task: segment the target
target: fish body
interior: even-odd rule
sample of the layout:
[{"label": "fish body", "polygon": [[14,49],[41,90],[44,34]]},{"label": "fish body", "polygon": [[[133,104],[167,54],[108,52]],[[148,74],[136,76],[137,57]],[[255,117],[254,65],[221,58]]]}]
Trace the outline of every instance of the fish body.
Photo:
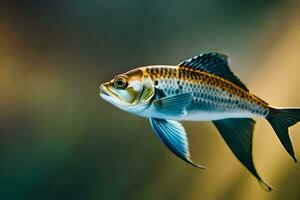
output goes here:
[{"label": "fish body", "polygon": [[270,123],[283,146],[293,159],[297,162],[287,128],[300,121],[300,108],[278,108],[270,105],[250,92],[246,86],[231,71],[227,60],[227,56],[213,52],[202,54],[187,60],[175,66],[163,65],[148,66],[137,68],[125,73],[118,75],[110,81],[100,85],[100,95],[104,100],[125,111],[142,117],[149,118],[151,126],[155,135],[176,155],[185,161],[192,165],[203,169],[204,167],[193,162],[190,157],[188,138],[185,130],[180,121],[211,121],[219,131],[224,140],[238,160],[254,175],[266,190],[271,191],[271,187],[263,181],[255,169],[252,154],[252,140],[255,123],[254,119],[265,119]]},{"label": "fish body", "polygon": [[142,112],[138,111],[136,114],[147,118],[152,117],[162,118],[183,121],[209,121],[227,118],[237,118],[258,117],[262,118],[266,117],[269,111],[268,108],[268,104],[246,90],[222,78],[204,71],[194,70],[186,67],[170,66],[153,66],[143,67],[138,69],[145,75],[149,75],[154,84],[156,93],[153,100],[177,95],[190,94],[191,96],[191,101],[186,108],[184,113],[181,114],[173,113],[172,110],[160,109],[153,105],[153,101],[149,102],[150,106]]}]

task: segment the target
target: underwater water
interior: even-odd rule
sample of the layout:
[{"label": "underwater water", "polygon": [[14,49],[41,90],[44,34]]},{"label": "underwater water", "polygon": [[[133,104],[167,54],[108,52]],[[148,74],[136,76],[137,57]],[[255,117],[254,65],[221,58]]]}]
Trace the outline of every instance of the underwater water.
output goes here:
[{"label": "underwater water", "polygon": [[[300,56],[300,3],[296,1],[281,1],[261,0],[251,1],[223,0],[151,1],[98,0],[88,1],[79,0],[43,1],[4,1],[0,3],[0,199],[83,199],[88,200],[109,199],[185,199],[256,199],[260,200],[277,199],[300,199],[300,165],[293,162],[280,143],[270,125],[264,120],[258,121],[254,136],[254,161],[261,176],[274,187],[274,191],[267,193],[259,185],[257,181],[235,158],[213,125],[208,122],[184,122],[190,140],[192,160],[205,166],[205,170],[194,168],[174,156],[153,134],[148,120],[124,112],[110,105],[99,97],[99,84],[109,80],[116,75],[136,67],[155,64],[175,64],[206,51],[217,51],[228,55],[232,69],[253,93],[272,105],[281,106],[300,107]],[[290,135],[296,154],[300,159],[300,123],[290,128]]]}]

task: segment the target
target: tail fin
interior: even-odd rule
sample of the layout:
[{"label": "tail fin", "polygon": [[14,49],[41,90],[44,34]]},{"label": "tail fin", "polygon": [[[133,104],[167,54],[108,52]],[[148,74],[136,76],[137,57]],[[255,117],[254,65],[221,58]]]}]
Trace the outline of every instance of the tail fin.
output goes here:
[{"label": "tail fin", "polygon": [[298,161],[297,160],[295,156],[291,141],[289,137],[288,128],[293,125],[300,121],[300,108],[279,108],[269,107],[269,113],[267,117],[266,118],[273,128],[276,133],[282,144],[286,150],[294,160],[296,162]]}]

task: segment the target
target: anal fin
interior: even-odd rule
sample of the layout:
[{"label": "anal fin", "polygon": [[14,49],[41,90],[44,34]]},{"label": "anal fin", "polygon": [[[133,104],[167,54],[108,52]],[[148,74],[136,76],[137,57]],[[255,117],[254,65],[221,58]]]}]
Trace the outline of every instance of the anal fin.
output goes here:
[{"label": "anal fin", "polygon": [[255,122],[253,119],[247,118],[234,118],[232,119],[225,119],[213,121],[214,124],[219,131],[225,141],[233,153],[242,164],[256,177],[263,187],[265,189],[270,192],[272,189],[268,184],[264,182],[257,172],[254,165],[252,153],[252,141]]}]

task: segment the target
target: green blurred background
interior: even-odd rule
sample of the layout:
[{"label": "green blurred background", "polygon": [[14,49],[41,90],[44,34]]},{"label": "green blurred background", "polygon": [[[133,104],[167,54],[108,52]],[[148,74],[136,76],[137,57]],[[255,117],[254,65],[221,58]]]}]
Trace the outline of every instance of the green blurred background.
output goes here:
[{"label": "green blurred background", "polygon": [[[281,146],[272,129],[265,121],[258,121],[254,141],[254,154],[256,165],[262,177],[276,189],[271,193],[265,192],[259,185],[254,177],[237,161],[215,129],[210,123],[184,123],[189,135],[193,159],[207,167],[204,171],[192,167],[171,154],[152,133],[147,120],[120,111],[99,98],[99,84],[110,79],[115,75],[139,66],[154,64],[176,64],[199,53],[214,50],[229,55],[233,71],[247,84],[251,91],[271,104],[278,106],[300,106],[300,1],[260,0],[247,1],[231,0],[194,0],[178,1],[156,0],[150,1],[130,0],[98,0],[22,1],[0,0],[0,191],[0,200],[17,199],[83,199],[87,200],[110,199],[186,199],[300,199],[300,166],[294,163]],[[296,154],[300,159],[300,125],[295,125],[290,131]]]}]

